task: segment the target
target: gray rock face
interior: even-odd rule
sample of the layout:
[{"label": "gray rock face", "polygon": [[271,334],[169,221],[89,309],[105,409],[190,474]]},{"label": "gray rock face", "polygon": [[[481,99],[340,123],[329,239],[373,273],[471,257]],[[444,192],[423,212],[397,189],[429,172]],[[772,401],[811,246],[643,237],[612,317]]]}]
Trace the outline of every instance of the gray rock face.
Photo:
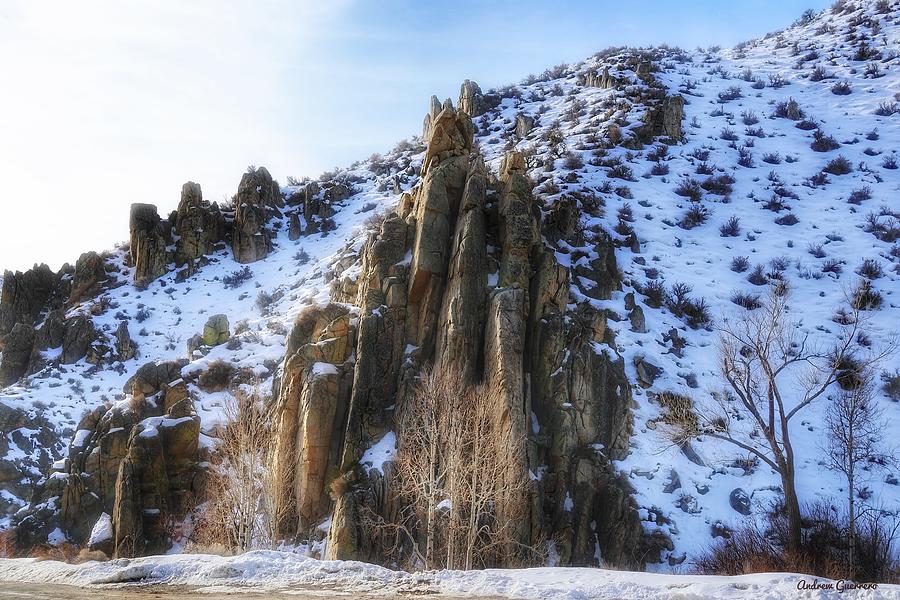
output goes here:
[{"label": "gray rock face", "polygon": [[266,225],[271,214],[284,205],[279,186],[263,166],[243,174],[235,200],[235,217],[232,235],[232,247],[235,259],[241,263],[249,263],[265,258],[271,248],[271,233]]},{"label": "gray rock face", "polygon": [[165,274],[170,258],[167,253],[167,247],[171,239],[171,228],[168,221],[160,219],[156,206],[149,204],[132,204],[129,223],[130,231],[130,254],[132,263],[135,269],[134,280],[135,285],[139,287],[146,287],[149,283]]}]

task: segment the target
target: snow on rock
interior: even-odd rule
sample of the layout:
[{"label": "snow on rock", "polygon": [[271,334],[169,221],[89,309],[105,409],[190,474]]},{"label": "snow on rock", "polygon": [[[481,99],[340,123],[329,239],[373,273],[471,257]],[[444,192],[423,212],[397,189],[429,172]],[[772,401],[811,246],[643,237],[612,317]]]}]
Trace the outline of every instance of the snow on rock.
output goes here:
[{"label": "snow on rock", "polygon": [[91,531],[88,543],[88,547],[93,547],[111,539],[113,534],[112,525],[112,521],[110,515],[104,512],[98,519]]},{"label": "snow on rock", "polygon": [[383,474],[384,463],[392,460],[396,452],[396,434],[392,431],[387,433],[375,444],[364,453],[360,462],[368,472],[374,470]]}]

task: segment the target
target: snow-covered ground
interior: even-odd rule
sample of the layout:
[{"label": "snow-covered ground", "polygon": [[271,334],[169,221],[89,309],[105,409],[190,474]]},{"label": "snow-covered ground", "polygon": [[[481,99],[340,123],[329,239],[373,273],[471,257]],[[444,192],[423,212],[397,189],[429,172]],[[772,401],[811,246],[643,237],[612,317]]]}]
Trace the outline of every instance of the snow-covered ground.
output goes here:
[{"label": "snow-covered ground", "polygon": [[[273,551],[256,551],[234,557],[203,555],[185,555],[93,562],[77,565],[28,559],[0,559],[0,581],[65,584],[89,587],[136,584],[159,584],[193,586],[207,592],[230,593],[269,591],[286,593],[313,590],[328,590],[336,594],[440,596],[529,600],[722,600],[752,598],[756,600],[772,600],[784,598],[817,599],[900,599],[900,586],[881,585],[874,589],[842,589],[852,584],[793,574],[763,574],[733,577],[670,575],[582,568],[495,569],[480,571],[449,571],[406,573],[358,562],[320,561],[295,554]],[[834,589],[797,589],[812,584],[833,585]]]}]

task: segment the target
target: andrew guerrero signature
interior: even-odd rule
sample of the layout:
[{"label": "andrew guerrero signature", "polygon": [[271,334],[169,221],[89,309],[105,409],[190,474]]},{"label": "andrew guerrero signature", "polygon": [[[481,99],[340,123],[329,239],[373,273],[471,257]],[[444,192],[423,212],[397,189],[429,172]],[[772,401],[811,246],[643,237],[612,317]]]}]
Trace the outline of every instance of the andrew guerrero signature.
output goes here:
[{"label": "andrew guerrero signature", "polygon": [[836,581],[820,582],[814,579],[811,583],[802,578],[797,584],[797,590],[835,590],[839,592],[850,590],[874,590],[878,588],[878,583],[859,583],[848,580],[841,579]]}]

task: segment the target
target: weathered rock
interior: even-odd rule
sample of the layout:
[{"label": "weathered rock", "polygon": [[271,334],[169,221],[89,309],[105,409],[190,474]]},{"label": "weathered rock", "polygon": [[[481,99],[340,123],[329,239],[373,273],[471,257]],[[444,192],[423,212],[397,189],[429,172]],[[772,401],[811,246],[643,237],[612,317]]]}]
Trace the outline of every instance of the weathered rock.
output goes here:
[{"label": "weathered rock", "polygon": [[71,292],[67,304],[71,306],[85,299],[92,298],[98,294],[107,278],[104,261],[102,257],[95,252],[88,252],[81,255],[76,263]]},{"label": "weathered rock", "polygon": [[730,505],[734,510],[743,515],[749,515],[751,512],[751,500],[748,494],[741,488],[735,488],[729,495],[729,501]]},{"label": "weathered rock", "polygon": [[662,374],[662,369],[651,363],[644,356],[635,356],[634,360],[634,364],[639,384],[645,388],[650,388],[658,377]]},{"label": "weathered rock", "polygon": [[480,116],[492,108],[499,104],[500,98],[493,94],[485,95],[477,83],[466,79],[461,85],[457,108],[473,118]]},{"label": "weathered rock", "polygon": [[647,333],[646,319],[642,307],[638,305],[635,305],[629,314],[629,319],[632,331],[640,333]]},{"label": "weathered rock", "polygon": [[223,314],[217,314],[210,317],[204,326],[202,338],[203,344],[209,346],[214,346],[222,344],[228,341],[231,336],[230,329],[230,325],[227,316]]},{"label": "weathered rock", "polygon": [[533,117],[519,113],[516,117],[515,126],[515,134],[520,139],[524,139],[530,132],[534,128],[535,120]]},{"label": "weathered rock", "polygon": [[347,418],[351,376],[342,364],[350,357],[352,336],[349,317],[346,308],[334,304],[321,308],[313,307],[300,314],[289,337],[283,378],[278,403],[276,462],[274,468],[283,497],[292,498],[293,514],[285,520],[300,524],[304,531],[309,531],[325,516],[331,505],[328,489],[332,481],[340,472],[343,428]]},{"label": "weathered rock", "polygon": [[60,360],[62,364],[72,364],[80,360],[86,356],[91,345],[97,337],[97,332],[90,317],[79,315],[70,319],[65,322],[65,329]]},{"label": "weathered rock", "polygon": [[6,341],[0,362],[0,388],[14,383],[27,373],[34,345],[35,333],[31,325],[23,323],[16,323],[6,337]]},{"label": "weathered rock", "polygon": [[167,247],[171,237],[171,227],[168,221],[160,219],[156,206],[149,204],[132,204],[129,223],[130,233],[130,254],[132,263],[135,269],[134,282],[136,286],[143,287],[166,273],[169,259],[167,252]]},{"label": "weathered rock", "polygon": [[4,274],[2,291],[0,295],[0,340],[11,331],[16,323],[23,323],[29,325],[33,325],[53,293],[57,278],[46,264],[42,264],[24,272],[12,272],[7,270]]},{"label": "weathered rock", "polygon": [[271,214],[284,205],[278,185],[263,166],[243,174],[235,200],[235,219],[232,234],[232,247],[235,259],[241,263],[250,263],[266,257],[271,247],[271,232],[266,226]]},{"label": "weathered rock", "polygon": [[291,213],[289,220],[289,227],[288,234],[289,240],[294,241],[300,238],[302,233],[302,229],[299,217],[296,213]]},{"label": "weathered rock", "polygon": [[178,236],[175,258],[177,265],[187,265],[189,274],[195,270],[195,260],[212,252],[216,244],[224,239],[225,231],[225,223],[224,218],[216,203],[210,204],[203,200],[201,186],[193,182],[188,182],[183,185],[175,223],[175,230]]},{"label": "weathered rock", "polygon": [[518,153],[511,153],[505,157],[501,170],[501,178],[504,185],[499,204],[499,237],[502,249],[500,269],[500,286],[526,289],[531,276],[530,258],[533,250],[540,241],[537,212],[531,193],[531,187],[525,175],[524,157]]},{"label": "weathered rock", "polygon": [[123,362],[137,357],[137,345],[131,338],[127,322],[122,320],[118,326],[115,334],[116,342],[116,359]]}]

